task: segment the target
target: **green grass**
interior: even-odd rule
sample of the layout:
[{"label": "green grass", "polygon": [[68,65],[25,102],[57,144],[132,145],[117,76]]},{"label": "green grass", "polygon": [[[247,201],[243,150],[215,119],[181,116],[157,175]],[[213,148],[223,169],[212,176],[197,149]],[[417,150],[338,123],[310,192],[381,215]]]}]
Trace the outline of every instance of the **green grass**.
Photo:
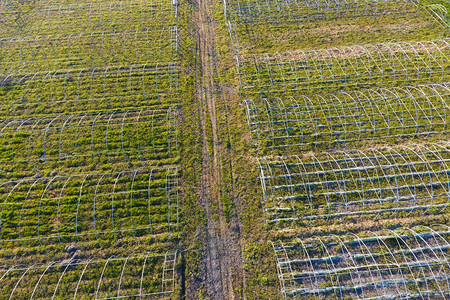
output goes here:
[{"label": "green grass", "polygon": [[237,27],[232,33],[238,38],[240,53],[244,55],[255,53],[302,50],[339,47],[346,46],[383,43],[398,41],[416,41],[437,39],[443,36],[442,25],[437,24],[423,8],[418,11],[411,11],[400,14],[393,14],[370,17],[340,18],[335,20],[325,20],[314,22],[304,22],[272,24],[268,25],[264,24],[233,25]]},{"label": "green grass", "polygon": [[[0,101],[1,131],[0,135],[1,187],[0,197],[2,204],[0,239],[2,250],[0,262],[7,265],[22,263],[27,266],[67,258],[66,245],[77,244],[80,259],[121,257],[140,252],[162,253],[182,246],[181,226],[185,226],[182,184],[184,177],[181,165],[178,135],[181,118],[180,100],[189,96],[194,86],[182,84],[188,75],[185,71],[189,65],[185,52],[190,50],[184,14],[190,8],[180,4],[178,21],[174,16],[175,10],[171,1],[106,1],[93,1],[91,5],[68,1],[48,2],[21,3],[13,2],[0,10],[0,58]],[[119,263],[112,263],[106,270],[98,297],[117,296],[118,281],[121,275]],[[145,274],[144,291],[161,291],[163,262],[159,256],[157,265],[148,260],[149,272]],[[44,275],[34,298],[49,299],[63,268],[57,267]],[[64,299],[75,290],[80,269],[74,267],[65,274],[55,299]],[[126,270],[121,295],[139,294],[139,281],[136,276],[140,262]],[[80,285],[79,298],[94,298],[100,270],[97,265]],[[30,295],[41,273],[31,270],[17,286],[14,296],[22,298]],[[22,273],[14,272],[3,278],[1,295],[8,295]],[[163,295],[160,299],[181,297],[180,278],[177,278],[175,294]],[[177,167],[176,174],[166,181],[167,167]],[[132,170],[141,169],[134,177]],[[76,174],[92,174],[81,177]]]}]

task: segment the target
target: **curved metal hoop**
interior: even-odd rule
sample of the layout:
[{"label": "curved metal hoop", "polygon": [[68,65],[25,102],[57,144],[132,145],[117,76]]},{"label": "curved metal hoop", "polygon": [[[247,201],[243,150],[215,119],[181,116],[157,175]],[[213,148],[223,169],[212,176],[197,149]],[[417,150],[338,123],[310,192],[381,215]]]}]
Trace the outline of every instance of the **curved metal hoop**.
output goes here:
[{"label": "curved metal hoop", "polygon": [[128,239],[138,242],[147,236],[178,231],[178,195],[179,191],[178,180],[179,174],[176,166],[165,169],[137,169],[118,173],[90,174],[80,174],[68,176],[58,176],[47,178],[26,179],[2,183],[0,187],[0,199],[2,206],[0,217],[0,243],[5,251],[11,247],[40,247],[44,249],[52,245],[65,246],[72,243],[95,242],[100,246],[105,243]]},{"label": "curved metal hoop", "polygon": [[2,295],[10,298],[20,294],[23,299],[58,299],[62,297],[66,299],[91,299],[102,300],[111,299],[111,295],[115,295],[115,299],[129,298],[168,297],[175,292],[177,285],[177,266],[180,254],[178,250],[169,250],[165,254],[149,253],[139,253],[131,254],[125,257],[110,257],[106,259],[93,259],[87,260],[73,259],[51,262],[47,264],[36,264],[30,267],[16,266],[5,269],[0,280],[2,287]]},{"label": "curved metal hoop", "polygon": [[285,298],[295,296],[304,299],[323,299],[353,297],[366,299],[387,297],[433,299],[447,299],[450,295],[450,291],[448,269],[450,265],[450,232],[446,226],[436,225],[429,227],[419,226],[412,228],[401,228],[394,231],[387,230],[381,233],[368,232],[367,234],[349,235],[344,237],[332,236],[321,237],[317,236],[307,239],[299,238],[291,242],[278,241],[271,243],[276,254],[278,274],[282,293]]},{"label": "curved metal hoop", "polygon": [[353,151],[337,151],[333,153],[308,154],[297,156],[258,159],[263,193],[266,204],[265,212],[269,223],[285,221],[327,219],[347,216],[360,217],[370,214],[389,216],[397,214],[410,214],[417,211],[423,214],[444,212],[450,203],[449,177],[450,167],[450,143],[430,144],[377,148]]}]

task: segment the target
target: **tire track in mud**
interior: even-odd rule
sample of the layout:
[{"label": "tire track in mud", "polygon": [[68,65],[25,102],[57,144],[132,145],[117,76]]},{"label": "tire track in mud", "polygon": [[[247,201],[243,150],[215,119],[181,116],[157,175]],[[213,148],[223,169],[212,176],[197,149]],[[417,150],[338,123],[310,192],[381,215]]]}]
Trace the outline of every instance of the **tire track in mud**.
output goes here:
[{"label": "tire track in mud", "polygon": [[[218,60],[215,41],[214,26],[211,10],[213,4],[211,0],[202,1],[197,0],[196,22],[198,33],[198,56],[200,60],[200,71],[197,77],[197,97],[201,110],[202,144],[202,166],[200,196],[199,202],[204,208],[207,221],[206,228],[203,239],[204,256],[203,261],[205,276],[204,288],[209,299],[235,299],[233,283],[233,278],[242,278],[241,274],[233,274],[242,272],[242,260],[239,245],[239,235],[232,235],[223,213],[220,198],[221,168],[221,145],[218,138],[216,107],[216,101],[221,90],[214,82],[214,76],[217,71]],[[219,208],[215,212],[211,206]],[[210,125],[210,137],[207,133]]]}]

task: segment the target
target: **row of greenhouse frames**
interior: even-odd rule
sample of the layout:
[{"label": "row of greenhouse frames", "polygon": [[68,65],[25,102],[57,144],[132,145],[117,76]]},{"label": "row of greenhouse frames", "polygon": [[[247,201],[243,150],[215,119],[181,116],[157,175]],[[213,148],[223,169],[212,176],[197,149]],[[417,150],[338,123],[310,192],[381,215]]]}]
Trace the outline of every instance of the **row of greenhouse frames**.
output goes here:
[{"label": "row of greenhouse frames", "polygon": [[[450,231],[447,225],[400,227],[394,230],[371,231],[363,226],[365,220],[392,220],[447,213],[450,202],[450,144],[444,140],[448,137],[450,45],[444,35],[449,30],[447,10],[441,5],[420,6],[416,1],[392,0],[319,0],[307,1],[285,0],[224,0],[224,10],[236,60],[241,94],[251,140],[260,157],[255,158],[262,190],[262,205],[267,226],[279,239],[272,242],[281,293],[285,297],[295,297],[299,299],[450,299]],[[240,38],[252,24],[282,25],[331,20],[339,18],[370,17],[377,16],[378,20],[398,14],[414,15],[416,13],[424,14],[445,37],[436,40],[382,43],[320,49],[251,54],[241,50]],[[357,221],[363,230],[354,235],[334,225]],[[305,228],[294,239],[285,229]],[[323,234],[321,225],[332,225],[329,234]],[[426,143],[404,140],[428,138]]]},{"label": "row of greenhouse frames", "polygon": [[[176,245],[179,230],[181,197],[178,140],[180,56],[179,52],[178,7],[172,0],[102,1],[93,0],[75,4],[68,1],[6,1],[0,1],[0,129],[0,169],[4,170],[0,184],[0,257],[6,265],[0,266],[0,298],[21,299],[149,299],[172,299],[179,290],[181,257]],[[58,253],[49,260],[45,253]]]}]

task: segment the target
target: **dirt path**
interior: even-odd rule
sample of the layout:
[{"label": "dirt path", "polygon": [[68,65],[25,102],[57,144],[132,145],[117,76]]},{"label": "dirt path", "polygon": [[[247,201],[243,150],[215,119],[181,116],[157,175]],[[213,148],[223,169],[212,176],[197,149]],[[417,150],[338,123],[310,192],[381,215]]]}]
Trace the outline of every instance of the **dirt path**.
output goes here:
[{"label": "dirt path", "polygon": [[[224,217],[220,200],[221,164],[221,146],[218,139],[216,108],[216,102],[220,89],[215,85],[214,78],[217,64],[216,45],[214,35],[214,24],[211,17],[211,0],[197,2],[196,24],[198,29],[199,47],[199,54],[201,69],[201,75],[197,80],[197,98],[202,109],[201,114],[202,138],[202,165],[200,203],[204,207],[207,220],[206,232],[203,240],[204,248],[205,283],[204,288],[209,299],[235,299],[233,283],[237,285],[236,278],[243,278],[239,274],[242,270],[242,261],[239,246],[239,236],[233,235]],[[215,211],[212,207],[216,207]]]}]

